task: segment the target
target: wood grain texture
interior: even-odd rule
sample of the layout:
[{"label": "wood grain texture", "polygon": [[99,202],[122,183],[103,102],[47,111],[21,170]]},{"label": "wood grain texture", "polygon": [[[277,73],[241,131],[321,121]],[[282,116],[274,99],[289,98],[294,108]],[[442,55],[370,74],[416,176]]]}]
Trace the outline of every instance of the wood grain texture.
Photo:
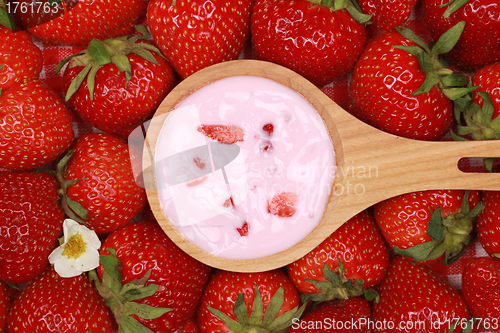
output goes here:
[{"label": "wood grain texture", "polygon": [[[310,82],[294,72],[278,65],[256,60],[237,60],[211,66],[194,74],[183,81],[168,95],[158,109],[148,129],[144,150],[143,161],[144,178],[150,205],[158,221],[169,237],[182,249],[195,258],[211,266],[221,269],[245,272],[265,271],[284,266],[300,258],[318,245],[347,220],[363,210],[385,199],[401,194],[416,191],[434,189],[451,189],[500,190],[500,174],[466,173],[459,170],[457,164],[462,157],[500,157],[500,141],[440,142],[427,142],[408,139],[383,132],[358,120],[340,107]],[[271,79],[293,89],[306,98],[316,109],[323,119],[329,131],[336,154],[337,170],[334,183],[324,215],[317,227],[299,243],[286,251],[262,258],[246,260],[225,259],[208,254],[184,239],[175,229],[162,212],[156,188],[153,158],[160,131],[168,113],[184,98],[207,84],[223,78],[242,75],[258,76]]]}]

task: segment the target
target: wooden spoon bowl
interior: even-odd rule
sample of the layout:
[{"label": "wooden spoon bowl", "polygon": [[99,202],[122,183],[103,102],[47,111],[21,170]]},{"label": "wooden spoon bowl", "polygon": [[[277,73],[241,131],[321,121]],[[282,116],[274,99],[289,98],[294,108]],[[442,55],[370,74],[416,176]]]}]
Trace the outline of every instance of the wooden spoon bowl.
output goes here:
[{"label": "wooden spoon bowl", "polygon": [[[459,170],[458,161],[463,158],[484,157],[500,157],[500,141],[433,142],[419,141],[388,134],[362,122],[345,111],[315,86],[297,73],[276,64],[253,60],[236,60],[211,66],[194,74],[183,81],[167,96],[158,109],[149,126],[144,147],[143,160],[144,181],[151,208],[159,223],[169,237],[183,250],[198,260],[216,268],[233,271],[248,272],[265,271],[281,267],[299,259],[317,246],[347,220],[363,210],[383,200],[409,192],[436,189],[483,190],[500,190],[500,174],[466,173]],[[154,159],[158,137],[167,115],[183,99],[199,89],[217,80],[229,77],[243,75],[256,76],[271,79],[298,92],[314,106],[322,118],[330,134],[336,157],[337,171],[324,215],[315,229],[296,245],[282,252],[261,258],[243,260],[222,258],[207,253],[186,240],[175,228],[162,211],[156,186]],[[359,176],[360,169],[365,173],[364,177]]]}]

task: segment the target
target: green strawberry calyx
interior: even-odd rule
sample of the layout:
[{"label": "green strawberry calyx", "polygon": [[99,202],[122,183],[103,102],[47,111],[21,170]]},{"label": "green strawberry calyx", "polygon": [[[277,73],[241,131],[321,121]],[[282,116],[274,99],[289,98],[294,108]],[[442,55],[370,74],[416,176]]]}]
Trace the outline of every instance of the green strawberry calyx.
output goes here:
[{"label": "green strawberry calyx", "polygon": [[364,295],[363,296],[369,301],[374,300],[378,303],[379,295],[374,289],[364,289],[363,286],[365,281],[362,279],[346,279],[344,273],[344,265],[338,257],[338,266],[333,272],[325,262],[323,268],[323,275],[326,281],[321,281],[309,279],[304,279],[315,286],[321,292],[308,294],[304,293],[300,296],[304,303],[308,301],[319,302],[327,301],[335,299],[346,299]]},{"label": "green strawberry calyx", "polygon": [[153,284],[146,285],[152,271],[148,271],[142,278],[134,280],[122,286],[122,277],[120,272],[121,262],[116,256],[116,251],[112,248],[108,248],[109,255],[100,255],[100,262],[103,268],[102,280],[100,280],[95,269],[89,272],[89,280],[94,283],[98,292],[112,312],[119,326],[119,332],[149,333],[153,333],[153,331],[141,324],[138,320],[134,318],[136,316],[145,319],[155,319],[172,310],[168,308],[157,308],[143,303],[135,302],[136,301],[154,295],[160,286]]},{"label": "green strawberry calyx", "polygon": [[417,262],[423,262],[437,259],[444,255],[443,262],[444,265],[450,265],[462,256],[466,251],[467,246],[473,239],[472,233],[474,220],[484,208],[484,203],[480,202],[471,209],[469,209],[468,196],[470,191],[466,191],[462,203],[461,209],[457,214],[442,218],[441,207],[438,207],[432,214],[427,229],[427,233],[432,239],[429,241],[404,249],[394,246],[395,252],[404,256],[412,259]]},{"label": "green strawberry calyx", "polygon": [[288,328],[292,325],[294,321],[301,316],[304,311],[307,304],[305,302],[301,307],[297,306],[291,310],[277,317],[278,314],[284,302],[284,290],[283,285],[278,289],[271,299],[265,311],[264,312],[262,298],[257,285],[255,285],[255,294],[253,302],[252,311],[250,317],[248,314],[248,309],[244,301],[244,294],[240,293],[237,298],[233,309],[233,313],[237,320],[232,319],[225,313],[217,309],[211,307],[207,305],[207,309],[213,313],[218,318],[224,322],[231,332],[236,333],[277,333],[286,332]]},{"label": "green strawberry calyx", "polygon": [[308,0],[309,2],[325,7],[329,8],[334,11],[343,10],[347,10],[352,17],[357,21],[362,24],[371,24],[370,20],[373,15],[364,14],[358,3],[354,0]]},{"label": "green strawberry calyx", "polygon": [[131,65],[127,55],[131,54],[135,54],[154,64],[159,64],[152,53],[156,53],[162,57],[161,53],[157,47],[146,42],[137,42],[149,38],[150,34],[146,27],[140,25],[135,27],[141,35],[127,36],[103,40],[93,39],[89,44],[87,49],[64,59],[59,63],[56,69],[57,74],[67,63],[69,68],[80,67],[84,67],[71,83],[66,93],[65,100],[68,101],[79,88],[86,78],[91,102],[93,101],[96,73],[104,66],[108,64],[114,64],[121,72],[125,74],[127,83],[131,79],[132,75]]},{"label": "green strawberry calyx", "polygon": [[56,177],[60,185],[60,189],[58,191],[61,198],[61,206],[68,217],[88,227],[86,221],[88,217],[88,210],[84,208],[81,204],[74,200],[70,198],[67,194],[69,187],[84,179],[66,180],[65,176],[67,164],[75,152],[73,150],[69,150],[61,159],[57,164],[56,169]]},{"label": "green strawberry calyx", "polygon": [[8,11],[7,7],[4,0],[0,0],[0,24],[13,31],[17,31],[16,26],[11,16]]},{"label": "green strawberry calyx", "polygon": [[412,96],[429,92],[433,87],[437,85],[445,95],[451,100],[455,101],[461,98],[467,98],[466,95],[478,88],[467,86],[469,78],[463,73],[459,72],[455,72],[447,68],[447,64],[439,57],[451,51],[458,41],[465,27],[465,22],[461,21],[444,33],[431,48],[418,36],[411,30],[405,27],[404,29],[397,27],[396,30],[405,38],[412,41],[418,45],[414,46],[408,46],[396,45],[392,47],[404,50],[417,57],[422,71],[426,73],[426,77],[419,89],[412,93]]},{"label": "green strawberry calyx", "polygon": [[[478,92],[478,94],[483,100],[483,104],[482,109],[479,104],[470,102],[465,108],[462,113],[465,125],[457,125],[457,134],[451,131],[452,138],[456,141],[467,141],[467,139],[461,136],[471,135],[473,140],[500,140],[500,116],[493,119],[494,107],[489,94],[484,92]],[[496,158],[485,158],[484,161],[485,166],[488,171],[492,172],[494,162]]]},{"label": "green strawberry calyx", "polygon": [[452,0],[449,2],[438,6],[441,8],[446,7],[448,7],[443,14],[442,18],[447,18],[459,9],[468,2],[470,1],[468,0]]}]

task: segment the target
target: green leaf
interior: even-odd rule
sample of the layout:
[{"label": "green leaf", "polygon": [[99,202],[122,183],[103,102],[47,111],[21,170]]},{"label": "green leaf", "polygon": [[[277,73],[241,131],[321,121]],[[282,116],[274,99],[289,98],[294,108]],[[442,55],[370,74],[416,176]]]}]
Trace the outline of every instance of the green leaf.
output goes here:
[{"label": "green leaf", "polygon": [[119,268],[121,264],[120,260],[115,256],[117,255],[100,255],[100,263],[107,274],[108,274],[114,279],[121,282],[122,280],[121,274]]},{"label": "green leaf", "polygon": [[292,322],[294,318],[300,318],[300,317],[304,311],[307,305],[308,304],[304,304],[299,308],[298,306],[286,312],[274,320],[272,324],[268,327],[267,328],[272,332],[279,332],[282,330],[286,329],[292,325]]},{"label": "green leaf", "polygon": [[263,302],[257,285],[255,285],[255,295],[251,315],[249,319],[249,323],[252,325],[259,325],[259,327],[262,323],[263,315]]},{"label": "green leaf", "polygon": [[439,83],[440,79],[433,73],[427,73],[426,78],[422,84],[416,91],[411,94],[411,96],[413,96],[429,92],[435,85]]},{"label": "green leaf", "polygon": [[242,329],[242,325],[241,325],[236,321],[231,318],[223,312],[217,309],[211,307],[207,305],[207,309],[219,319],[223,321],[225,324],[232,332],[237,333],[241,331]]},{"label": "green leaf", "polygon": [[470,141],[468,140],[467,139],[460,136],[456,134],[451,130],[450,129],[450,133],[451,135],[453,140],[456,141]]},{"label": "green leaf", "polygon": [[477,87],[465,87],[463,88],[443,88],[442,90],[444,94],[445,94],[447,98],[453,101],[463,97],[464,96],[477,89]]},{"label": "green leaf", "polygon": [[357,21],[362,24],[371,24],[370,20],[372,16],[373,15],[368,15],[361,12],[360,9],[355,6],[352,1],[347,1],[346,8],[350,15]]},{"label": "green leaf", "polygon": [[[340,277],[330,269],[326,263],[325,262],[322,272],[324,277],[331,285],[329,286],[330,288],[332,284],[334,286],[340,286],[342,282],[341,281],[342,274],[341,277]],[[322,289],[318,288],[319,289],[323,291]],[[340,270],[340,265],[339,268]]]},{"label": "green leaf", "polygon": [[283,286],[280,286],[280,287],[273,296],[270,301],[266,310],[263,321],[263,326],[268,328],[276,317],[282,306],[284,302],[284,290]]},{"label": "green leaf", "polygon": [[371,289],[365,289],[364,292],[364,296],[367,301],[374,301],[377,303],[378,303],[380,299],[380,295],[376,290],[369,288]]},{"label": "green leaf", "polygon": [[[233,309],[233,312],[236,317],[238,321],[241,325],[246,325],[249,323],[248,310],[248,309],[244,301],[244,294],[240,293],[237,298]],[[259,292],[258,297],[260,297],[260,293]],[[257,289],[257,293],[258,293],[258,287]],[[257,297],[256,293],[255,297]]]},{"label": "green leaf", "polygon": [[464,29],[465,25],[465,21],[461,21],[441,35],[437,42],[434,45],[431,52],[432,55],[436,55],[448,53],[450,51],[451,51],[458,41]]},{"label": "green leaf", "polygon": [[159,287],[159,285],[154,284],[150,284],[150,285],[140,288],[134,287],[136,288],[131,288],[129,287],[127,291],[122,295],[123,302],[127,302],[144,298],[149,297],[155,294]]},{"label": "green leaf", "polygon": [[88,216],[88,210],[87,210],[79,203],[70,198],[71,197],[66,196],[65,201],[66,199],[67,204],[71,210],[81,218],[81,219],[86,220]]},{"label": "green leaf", "polygon": [[482,125],[487,126],[491,123],[494,111],[494,107],[490,97],[488,93],[483,92],[479,92],[478,94],[482,99],[483,97],[482,116]]},{"label": "green leaf", "polygon": [[496,159],[497,158],[484,158],[484,160],[483,162],[487,171],[492,172],[493,172],[493,165]]},{"label": "green leaf", "polygon": [[441,212],[441,207],[439,207],[433,212],[431,211],[432,214],[428,224],[427,230],[427,234],[432,238],[437,241],[441,242],[442,241],[444,237],[443,230],[443,226]]},{"label": "green leaf", "polygon": [[145,25],[141,24],[135,26],[136,31],[143,35],[145,39],[146,38],[149,38],[151,35],[148,29]]},{"label": "green leaf", "polygon": [[87,81],[87,86],[89,91],[90,101],[93,102],[94,91],[95,85],[95,79],[97,72],[100,68],[99,66],[92,66],[92,67],[88,74]]},{"label": "green leaf", "polygon": [[88,52],[97,63],[99,66],[103,66],[112,62],[108,50],[102,41],[95,39],[94,39],[89,43],[88,48]]},{"label": "green leaf", "polygon": [[136,315],[141,318],[146,319],[155,319],[170,311],[174,309],[166,308],[159,308],[153,307],[149,305],[135,302],[128,302],[124,304],[124,310],[123,315]]},{"label": "green leaf", "polygon": [[442,84],[447,87],[460,87],[465,86],[467,85],[469,81],[467,77],[464,73],[460,72],[452,72],[454,73],[444,76],[441,80]]},{"label": "green leaf", "polygon": [[500,253],[495,253],[497,254],[492,254],[492,257],[499,258],[500,258]]},{"label": "green leaf", "polygon": [[56,75],[59,74],[60,70],[72,59],[77,56],[79,56],[83,54],[80,52],[75,54],[74,54],[60,61],[56,67]]},{"label": "green leaf", "polygon": [[153,63],[159,65],[158,61],[156,59],[150,51],[145,49],[146,48],[135,48],[132,52],[137,55],[147,60],[148,61]]},{"label": "green leaf", "polygon": [[443,7],[448,6],[448,7],[443,14],[443,16],[442,17],[446,19],[461,7],[469,1],[470,0],[453,0],[448,3],[441,5],[438,7]]},{"label": "green leaf", "polygon": [[122,318],[121,316],[121,321],[119,327],[119,333],[155,333],[152,331],[148,328],[144,326],[138,321],[134,318],[130,316],[123,316]]},{"label": "green leaf", "polygon": [[422,48],[425,52],[430,54],[430,50],[427,44],[417,35],[410,29],[407,27],[402,28],[398,27],[396,27],[397,32],[405,38],[410,40],[414,42]]},{"label": "green leaf", "polygon": [[9,14],[5,9],[1,8],[0,9],[0,24],[13,31],[17,30],[16,29],[16,26],[13,20]]},{"label": "green leaf", "polygon": [[[426,53],[422,49],[421,47],[413,45],[413,46],[394,45],[392,47],[394,48],[403,50],[415,56],[419,57],[420,55]],[[425,70],[424,71],[425,73]]]},{"label": "green leaf", "polygon": [[68,101],[71,97],[79,88],[82,83],[91,69],[93,65],[92,63],[88,63],[84,68],[75,78],[71,83],[66,93],[65,100]]},{"label": "green leaf", "polygon": [[436,259],[444,253],[445,249],[440,246],[440,242],[434,240],[430,240],[432,241],[425,242],[406,249],[401,249],[395,246],[394,248],[395,252],[402,255],[413,259],[419,262]]}]

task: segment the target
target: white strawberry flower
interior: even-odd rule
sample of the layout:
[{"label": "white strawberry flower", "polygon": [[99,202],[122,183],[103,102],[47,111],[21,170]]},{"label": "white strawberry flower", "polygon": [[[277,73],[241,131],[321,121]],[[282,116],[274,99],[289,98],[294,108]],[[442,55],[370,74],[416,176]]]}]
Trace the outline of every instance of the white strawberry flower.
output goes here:
[{"label": "white strawberry flower", "polygon": [[49,255],[49,262],[54,265],[55,271],[62,277],[73,277],[96,268],[99,264],[99,250],[101,243],[95,232],[71,219],[67,219],[63,221],[64,242]]}]

